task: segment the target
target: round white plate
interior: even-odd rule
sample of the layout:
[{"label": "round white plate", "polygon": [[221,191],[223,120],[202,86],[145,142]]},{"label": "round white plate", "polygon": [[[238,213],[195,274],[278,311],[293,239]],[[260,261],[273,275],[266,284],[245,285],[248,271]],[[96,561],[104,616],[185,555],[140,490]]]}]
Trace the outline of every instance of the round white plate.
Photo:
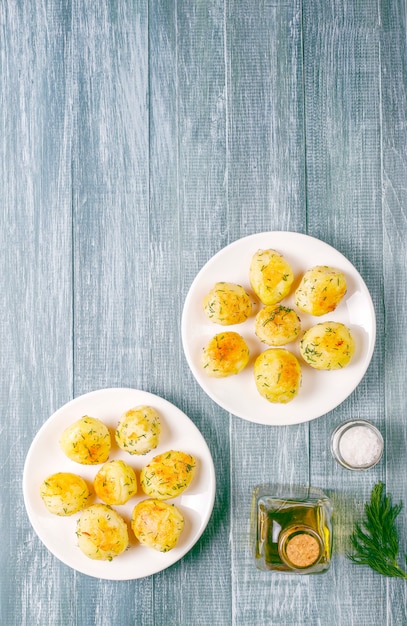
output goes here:
[{"label": "round white plate", "polygon": [[[370,294],[361,276],[355,268],[344,256],[331,246],[315,238],[302,234],[290,232],[264,232],[237,240],[220,251],[208,261],[195,278],[186,297],[182,318],[182,341],[186,359],[197,381],[208,396],[224,409],[237,416],[253,422],[272,425],[295,424],[312,420],[335,408],[348,397],[360,382],[370,362],[375,344],[376,330],[375,312]],[[289,404],[271,404],[259,394],[254,381],[253,364],[256,357],[268,347],[257,339],[254,332],[254,318],[260,306],[258,299],[253,296],[257,303],[252,316],[245,323],[229,326],[222,326],[212,323],[204,313],[202,303],[204,297],[216,283],[221,281],[238,283],[253,295],[249,279],[249,269],[252,256],[257,249],[274,249],[282,254],[291,265],[295,278],[290,296],[282,301],[282,305],[295,308],[292,297],[303,273],[315,265],[329,265],[343,271],[347,280],[347,294],[334,312],[317,318],[299,311],[303,332],[315,324],[325,320],[342,322],[350,328],[356,343],[355,353],[350,364],[342,370],[326,371],[317,371],[305,363],[300,356],[298,341],[285,346],[298,357],[302,366],[302,385],[298,394]],[[248,366],[238,375],[220,379],[208,377],[200,365],[202,349],[211,338],[223,330],[233,330],[242,335],[248,344],[251,356]]]},{"label": "round white plate", "polygon": [[[211,516],[215,494],[215,475],[213,461],[208,446],[198,429],[184,413],[169,402],[148,392],[125,388],[115,388],[95,391],[76,398],[55,412],[45,423],[34,438],[25,462],[23,481],[24,500],[31,524],[44,545],[61,561],[76,570],[93,577],[112,580],[125,580],[141,578],[158,572],[170,566],[183,557],[199,539]],[[87,558],[77,546],[75,530],[79,513],[69,517],[59,517],[48,512],[39,494],[40,484],[50,474],[61,471],[77,473],[87,481],[90,488],[100,465],[89,466],[78,464],[68,459],[60,449],[59,439],[64,429],[84,415],[98,418],[108,426],[112,436],[112,449],[109,459],[123,459],[136,470],[137,478],[142,467],[156,455],[171,449],[188,452],[197,459],[197,471],[191,484],[185,492],[169,502],[177,505],[184,516],[185,524],[177,546],[167,553],[162,553],[138,544],[129,527],[130,548],[111,561],[98,561]],[[117,447],[114,440],[114,430],[123,412],[137,405],[149,405],[156,409],[161,419],[162,430],[158,447],[144,456],[131,455]],[[133,508],[140,501],[148,497],[139,489],[138,494],[125,505],[113,507],[129,522]],[[96,498],[92,496],[90,503],[97,502]]]}]

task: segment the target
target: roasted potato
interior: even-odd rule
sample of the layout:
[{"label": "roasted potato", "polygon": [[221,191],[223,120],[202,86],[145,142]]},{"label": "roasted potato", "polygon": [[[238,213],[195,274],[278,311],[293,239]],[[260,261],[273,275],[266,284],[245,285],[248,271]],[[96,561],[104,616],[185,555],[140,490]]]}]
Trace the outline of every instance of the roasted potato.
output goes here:
[{"label": "roasted potato", "polygon": [[228,331],[217,334],[213,337],[204,348],[202,354],[201,363],[207,375],[213,377],[225,377],[237,374],[246,367],[249,360],[249,350],[245,341],[241,335],[235,332]]},{"label": "roasted potato", "polygon": [[48,510],[55,515],[64,516],[69,516],[79,511],[84,508],[90,495],[88,487],[84,479],[77,474],[65,472],[58,472],[46,478],[40,486],[40,494]]},{"label": "roasted potato", "polygon": [[184,526],[184,519],[182,513],[175,505],[155,499],[148,499],[137,504],[133,511],[131,523],[131,527],[136,537],[141,544],[162,552],[166,552],[174,548],[177,543]]},{"label": "roasted potato", "polygon": [[354,353],[355,345],[354,340],[350,331],[344,324],[338,322],[327,321],[315,325],[305,332],[300,342],[300,353],[304,360],[312,367],[319,370],[331,370],[343,368],[348,365]]},{"label": "roasted potato", "polygon": [[140,476],[140,483],[142,490],[149,496],[161,500],[171,499],[181,494],[190,484],[194,476],[196,468],[196,459],[191,455],[181,451],[170,450],[154,457],[147,465],[142,468]]},{"label": "roasted potato", "polygon": [[255,323],[255,333],[261,341],[271,346],[282,346],[296,339],[300,333],[301,325],[300,319],[294,310],[280,305],[271,305],[265,307],[257,313]]},{"label": "roasted potato", "polygon": [[66,429],[62,434],[60,441],[60,445],[64,453],[72,460],[80,464],[91,465],[103,463],[108,459],[111,447],[111,437],[108,429],[100,420],[88,416],[84,416]]},{"label": "roasted potato", "polygon": [[269,348],[258,356],[255,362],[254,369],[255,382],[258,390],[261,395],[270,402],[275,403],[287,403],[293,400],[298,393],[301,382],[301,367],[299,362],[295,355],[283,348]]},{"label": "roasted potato", "polygon": [[131,497],[137,493],[137,480],[135,472],[132,467],[121,460],[113,460],[106,463],[100,468],[95,477],[93,482],[95,493],[104,503],[112,505],[121,505],[126,503]]},{"label": "roasted potato", "polygon": [[305,273],[298,287],[295,292],[295,303],[299,310],[314,316],[320,316],[332,312],[340,302],[346,293],[347,289],[347,285],[345,275],[340,271],[334,268],[326,266],[316,266]]},{"label": "roasted potato", "polygon": [[243,287],[237,284],[225,282],[218,282],[205,297],[203,301],[203,308],[205,313],[212,322],[222,325],[228,325],[239,324],[245,321],[250,315],[252,311],[252,303],[250,297],[243,288]]},{"label": "roasted potato", "polygon": [[111,560],[123,552],[128,546],[129,541],[127,525],[123,518],[114,510],[104,504],[94,504],[83,511],[78,519],[76,532],[78,540],[78,545],[82,552],[88,557],[95,560]]},{"label": "roasted potato", "polygon": [[156,448],[158,444],[161,431],[161,425],[160,418],[156,410],[149,406],[142,405],[130,409],[124,413],[121,417],[115,432],[115,440],[120,448],[134,455],[143,455]]},{"label": "roasted potato", "polygon": [[270,249],[266,250],[258,250],[252,257],[249,274],[252,288],[263,304],[270,305],[278,303],[289,294],[294,278],[292,270],[289,264],[281,254],[274,250]]}]

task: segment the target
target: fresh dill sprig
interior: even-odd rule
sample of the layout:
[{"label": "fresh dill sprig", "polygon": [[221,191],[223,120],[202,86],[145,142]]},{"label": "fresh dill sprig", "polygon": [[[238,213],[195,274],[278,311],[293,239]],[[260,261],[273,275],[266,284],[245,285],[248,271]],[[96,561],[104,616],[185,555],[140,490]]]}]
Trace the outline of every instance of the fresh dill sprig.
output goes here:
[{"label": "fresh dill sprig", "polygon": [[407,572],[398,564],[399,546],[399,537],[395,522],[403,506],[402,502],[393,506],[391,495],[386,495],[384,483],[380,482],[373,487],[370,502],[365,503],[365,519],[360,523],[356,523],[350,539],[354,552],[347,555],[349,559],[355,563],[368,566],[377,572],[385,576],[407,579]]}]

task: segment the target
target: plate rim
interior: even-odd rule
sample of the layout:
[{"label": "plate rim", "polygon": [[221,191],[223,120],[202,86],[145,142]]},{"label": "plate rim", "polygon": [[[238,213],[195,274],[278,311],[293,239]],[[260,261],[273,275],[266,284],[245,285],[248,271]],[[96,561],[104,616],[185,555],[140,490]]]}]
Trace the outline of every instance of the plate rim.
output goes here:
[{"label": "plate rim", "polygon": [[[212,516],[216,495],[216,473],[212,454],[208,445],[199,428],[184,411],[165,398],[151,392],[121,385],[117,387],[109,387],[97,389],[76,396],[55,410],[45,421],[37,431],[31,442],[24,461],[22,484],[23,499],[27,516],[33,530],[41,542],[56,559],[73,570],[96,579],[118,581],[143,579],[163,571],[180,561],[197,543],[205,531]],[[78,567],[67,559],[56,554],[43,532],[31,505],[29,492],[32,488],[28,475],[28,470],[35,455],[35,449],[42,437],[49,427],[60,419],[63,413],[78,402],[85,399],[111,392],[115,393],[134,392],[141,394],[146,399],[157,400],[164,405],[168,406],[180,414],[189,422],[189,426],[195,431],[200,444],[205,450],[205,462],[207,469],[209,482],[208,487],[207,506],[205,512],[200,518],[199,526],[191,539],[175,558],[163,566],[150,571],[146,574],[134,576],[130,575],[117,576],[101,575],[86,571],[86,567]],[[85,466],[95,468],[95,473],[103,464],[98,464],[91,466]],[[53,516],[50,520],[67,519],[63,517]],[[89,559],[89,565],[96,563],[105,563]],[[80,473],[81,464],[78,464],[78,473]],[[139,487],[138,496],[143,495]]]},{"label": "plate rim", "polygon": [[[196,381],[207,396],[224,410],[234,416],[247,421],[268,426],[290,426],[313,421],[322,417],[339,406],[353,393],[364,377],[368,369],[372,359],[376,343],[377,327],[377,319],[372,297],[362,276],[358,270],[346,256],[332,245],[314,236],[299,232],[286,230],[277,230],[275,231],[264,231],[244,236],[234,240],[219,250],[206,261],[197,273],[189,286],[184,302],[181,319],[181,338],[185,359]],[[333,403],[326,411],[310,417],[304,417],[295,421],[269,421],[253,419],[232,410],[220,402],[215,393],[205,387],[195,373],[196,369],[190,355],[186,330],[187,324],[186,311],[192,299],[194,288],[209,267],[228,251],[251,240],[257,240],[261,238],[279,236],[289,237],[293,239],[301,239],[309,243],[313,241],[329,249],[331,253],[340,257],[345,265],[351,269],[353,274],[357,276],[360,286],[368,303],[372,329],[369,338],[368,348],[364,357],[364,365],[355,379],[356,383],[349,392],[340,402]],[[227,330],[224,325],[217,328]]]}]

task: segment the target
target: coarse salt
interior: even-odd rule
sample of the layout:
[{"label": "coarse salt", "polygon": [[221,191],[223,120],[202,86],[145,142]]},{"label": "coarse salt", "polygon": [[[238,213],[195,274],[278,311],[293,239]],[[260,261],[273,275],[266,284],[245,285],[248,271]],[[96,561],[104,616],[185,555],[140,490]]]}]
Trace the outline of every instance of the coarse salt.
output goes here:
[{"label": "coarse salt", "polygon": [[358,425],[347,429],[340,438],[339,449],[341,455],[345,462],[351,466],[357,467],[368,466],[375,462],[381,454],[382,446],[380,439],[375,432],[368,427]]}]

